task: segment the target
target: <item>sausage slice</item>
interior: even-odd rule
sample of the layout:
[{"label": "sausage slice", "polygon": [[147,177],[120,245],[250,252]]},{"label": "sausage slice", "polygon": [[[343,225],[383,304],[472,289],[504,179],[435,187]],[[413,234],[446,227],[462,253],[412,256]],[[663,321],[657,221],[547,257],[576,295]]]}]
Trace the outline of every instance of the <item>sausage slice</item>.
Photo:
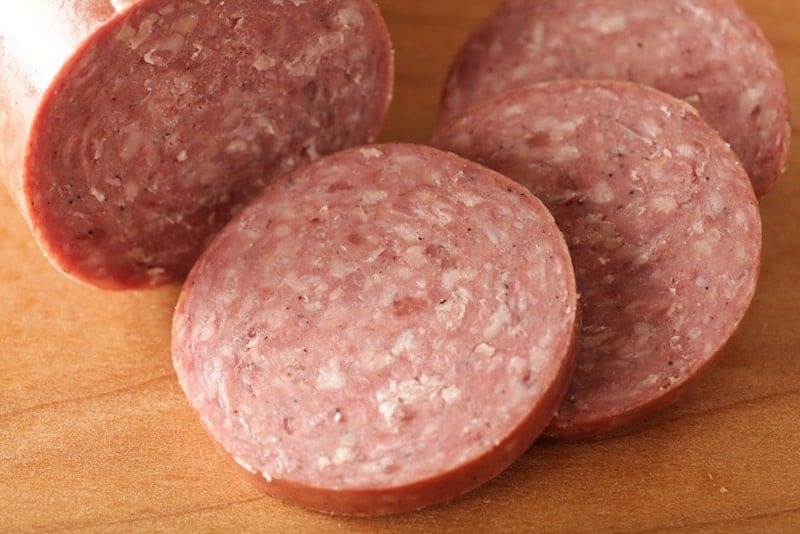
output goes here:
[{"label": "sausage slice", "polygon": [[545,434],[557,438],[587,438],[623,430],[675,401],[681,392],[714,362],[744,316],[755,291],[760,262],[761,226],[757,203],[747,176],[729,146],[702,120],[692,106],[653,89],[628,82],[602,81],[566,81],[542,84],[504,94],[477,107],[439,131],[432,144],[470,158],[521,182],[543,201],[552,212],[570,247],[581,297],[582,326],[577,368],[570,390]]},{"label": "sausage slice", "polygon": [[790,137],[789,104],[785,81],[772,48],[760,29],[733,0],[511,0],[506,2],[473,33],[461,50],[453,65],[442,101],[442,123],[448,122],[471,106],[506,90],[546,81],[574,78],[621,79],[649,85],[689,102],[733,147],[749,174],[758,197],[768,192],[786,164]]},{"label": "sausage slice", "polygon": [[367,0],[318,0],[298,1],[228,0],[224,1],[164,0],[120,1],[118,13],[105,1],[26,0],[22,2],[3,2],[0,11],[0,173],[32,227],[40,246],[57,267],[75,279],[97,287],[117,289],[144,287],[182,280],[215,233],[277,174],[336,150],[370,141],[377,133],[388,106],[392,82],[392,58],[387,29],[374,2]]},{"label": "sausage slice", "polygon": [[325,512],[374,515],[410,510],[456,497],[493,477],[525,451],[550,420],[573,372],[577,309],[574,275],[564,239],[544,206],[520,185],[481,166],[425,146],[398,145],[370,146],[341,152],[294,171],[273,184],[223,230],[190,273],[175,314],[173,329],[173,360],[182,387],[213,438],[271,494]]}]

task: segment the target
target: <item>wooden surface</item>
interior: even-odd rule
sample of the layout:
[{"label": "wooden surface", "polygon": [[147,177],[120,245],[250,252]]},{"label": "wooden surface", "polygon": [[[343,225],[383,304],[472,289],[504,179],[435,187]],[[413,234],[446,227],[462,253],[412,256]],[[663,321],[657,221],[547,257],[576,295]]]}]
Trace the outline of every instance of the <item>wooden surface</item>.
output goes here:
[{"label": "wooden surface", "polygon": [[[334,518],[298,509],[262,495],[235,473],[205,435],[179,389],[170,362],[169,327],[178,287],[131,293],[104,293],[80,286],[61,276],[44,260],[6,193],[0,196],[0,531],[330,531],[363,532],[512,530],[569,531],[800,532],[800,212],[800,139],[794,144],[788,171],[762,205],[765,235],[762,277],[752,309],[717,369],[648,428],[624,437],[577,445],[535,445],[521,460],[495,480],[457,501],[413,514],[379,519]],[[424,141],[432,132],[440,89],[449,61],[469,30],[498,0],[381,0],[396,45],[398,88],[383,140]],[[795,0],[747,0],[743,5],[765,29],[786,72],[795,111],[800,110],[800,3]]]}]

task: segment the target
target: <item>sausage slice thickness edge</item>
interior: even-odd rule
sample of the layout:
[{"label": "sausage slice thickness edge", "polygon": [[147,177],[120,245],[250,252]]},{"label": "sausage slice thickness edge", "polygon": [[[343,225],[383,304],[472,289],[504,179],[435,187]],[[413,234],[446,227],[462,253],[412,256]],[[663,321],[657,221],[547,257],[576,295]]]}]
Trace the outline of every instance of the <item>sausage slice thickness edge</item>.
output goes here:
[{"label": "sausage slice thickness edge", "polygon": [[292,172],[271,186],[223,230],[191,271],[177,308],[173,326],[173,358],[179,381],[208,431],[269,493],[319,511],[373,516],[410,510],[453,498],[492,478],[524,452],[547,424],[564,393],[574,367],[577,301],[573,269],[563,237],[545,207],[519,184],[474,163],[428,147],[398,144],[349,149]]},{"label": "sausage slice thickness edge", "polygon": [[393,64],[389,35],[376,5],[371,0],[311,0],[303,2],[156,0],[117,2],[119,13],[105,1],[24,0],[0,6],[0,173],[46,254],[58,268],[76,280],[102,288],[119,289],[151,286],[182,280],[215,233],[276,175],[330,152],[371,141],[378,132],[391,97]]},{"label": "sausage slice thickness edge", "polygon": [[512,91],[482,104],[440,130],[431,143],[479,162],[523,183],[548,206],[568,241],[581,297],[582,326],[577,368],[568,395],[545,434],[553,438],[580,439],[621,431],[670,404],[715,361],[744,316],[755,292],[760,262],[761,226],[757,202],[747,176],[729,146],[702,120],[692,106],[653,89],[627,82],[599,81],[563,81]]}]

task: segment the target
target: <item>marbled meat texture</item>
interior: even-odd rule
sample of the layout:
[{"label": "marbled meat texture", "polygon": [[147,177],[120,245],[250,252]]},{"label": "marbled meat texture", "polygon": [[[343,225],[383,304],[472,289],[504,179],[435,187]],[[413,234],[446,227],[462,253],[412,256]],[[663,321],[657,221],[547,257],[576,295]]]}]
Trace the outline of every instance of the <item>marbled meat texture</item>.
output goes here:
[{"label": "marbled meat texture", "polygon": [[173,324],[173,357],[180,383],[213,437],[273,494],[322,511],[372,515],[410,510],[454,497],[494,476],[525,451],[549,421],[563,396],[573,369],[577,300],[573,270],[564,239],[544,206],[520,185],[476,164],[431,148],[411,145],[380,145],[347,150],[295,171],[274,184],[227,226],[192,270],[179,303]]},{"label": "marbled meat texture", "polygon": [[568,396],[545,434],[560,438],[584,438],[621,430],[673,402],[689,383],[712,363],[745,314],[755,290],[760,262],[761,229],[757,203],[746,175],[732,151],[691,106],[655,90],[628,82],[567,81],[542,84],[504,94],[475,108],[439,131],[432,144],[476,160],[521,182],[548,206],[566,237],[575,267],[582,307],[582,327],[578,365]]},{"label": "marbled meat texture", "polygon": [[[9,187],[25,211],[43,250],[61,270],[79,281],[105,288],[144,287],[182,280],[215,233],[276,175],[328,153],[374,139],[384,118],[392,89],[392,53],[387,31],[376,5],[370,0],[225,0],[142,0],[102,24],[75,51],[44,92],[39,105],[25,113],[9,112],[0,116],[1,137],[10,143],[4,154],[3,172],[9,171]],[[0,97],[13,108],[20,89],[9,90],[15,79],[28,76],[32,58],[11,57],[12,50],[0,49],[9,73]],[[26,159],[21,173],[16,160],[26,142]],[[68,20],[48,30],[57,34],[68,31]]]},{"label": "marbled meat texture", "polygon": [[698,109],[702,117],[722,134],[743,162],[758,197],[766,194],[786,165],[791,132],[786,84],[772,48],[759,28],[733,0],[512,0],[506,2],[472,34],[454,62],[443,98],[441,116],[444,124],[477,103],[506,90],[538,82],[572,78],[621,79],[647,84],[686,101]]}]

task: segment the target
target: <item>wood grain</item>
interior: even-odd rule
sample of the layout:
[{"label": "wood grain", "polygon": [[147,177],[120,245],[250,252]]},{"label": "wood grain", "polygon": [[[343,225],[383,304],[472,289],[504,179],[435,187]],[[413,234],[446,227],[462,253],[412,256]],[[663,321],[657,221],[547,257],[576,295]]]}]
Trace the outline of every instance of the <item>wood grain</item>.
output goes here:
[{"label": "wood grain", "polygon": [[[457,501],[416,513],[376,520],[330,517],[298,509],[264,496],[239,477],[201,429],[176,383],[170,360],[168,327],[179,288],[108,294],[79,286],[58,274],[42,257],[7,194],[0,194],[0,423],[0,530],[42,532],[216,531],[383,532],[424,531],[650,532],[729,532],[800,531],[800,213],[800,143],[794,143],[787,172],[761,206],[764,223],[764,262],[757,297],[740,331],[727,348],[722,363],[683,399],[646,428],[627,436],[575,445],[535,445],[522,459],[494,481]],[[451,59],[467,32],[499,2],[495,0],[379,0],[394,38],[397,57],[397,90],[382,139],[424,142],[432,132],[442,83]],[[794,109],[800,102],[800,4],[792,0],[746,0],[741,3],[765,29],[786,72]]]}]

